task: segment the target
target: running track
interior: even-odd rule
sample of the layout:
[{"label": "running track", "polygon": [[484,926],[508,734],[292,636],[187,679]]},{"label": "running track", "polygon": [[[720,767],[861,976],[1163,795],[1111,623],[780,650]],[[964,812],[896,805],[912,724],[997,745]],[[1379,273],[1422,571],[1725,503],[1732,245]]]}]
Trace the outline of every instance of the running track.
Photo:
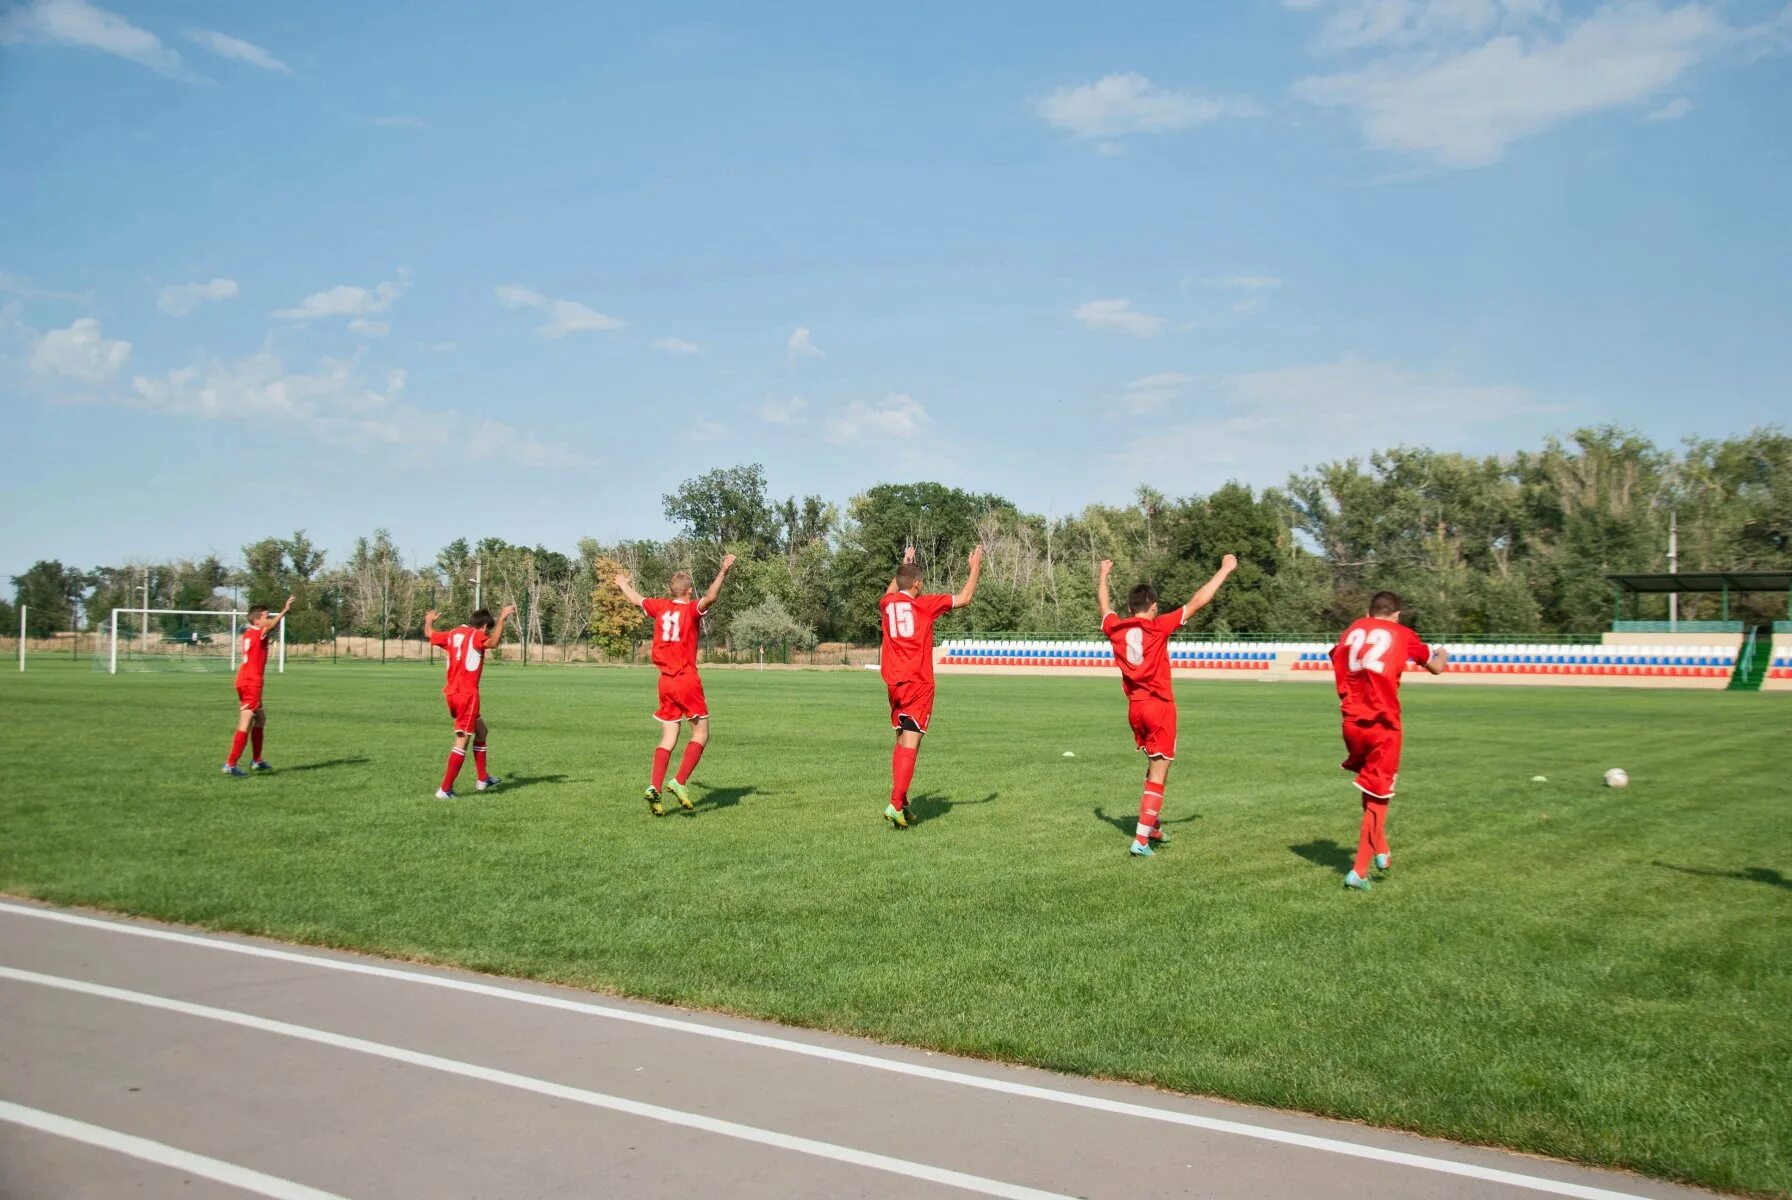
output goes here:
[{"label": "running track", "polygon": [[1695,1197],[1705,1194],[1616,1174],[1313,1119],[594,996],[582,992],[0,901],[0,1197],[288,1197],[305,1200],[405,1197],[1165,1197],[1537,1198]]}]

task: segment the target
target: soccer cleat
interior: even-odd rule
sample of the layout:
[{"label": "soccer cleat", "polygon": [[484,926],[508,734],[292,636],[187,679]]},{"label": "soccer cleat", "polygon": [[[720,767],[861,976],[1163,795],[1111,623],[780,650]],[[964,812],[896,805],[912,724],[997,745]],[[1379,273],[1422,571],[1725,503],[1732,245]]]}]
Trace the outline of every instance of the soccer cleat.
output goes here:
[{"label": "soccer cleat", "polygon": [[246,777],[247,773],[235,765],[227,764],[222,767],[222,773],[227,776],[236,777]]},{"label": "soccer cleat", "polygon": [[1149,839],[1152,844],[1160,846],[1169,844],[1171,839],[1168,836],[1161,828],[1154,828],[1149,835]]},{"label": "soccer cleat", "polygon": [[456,793],[452,791],[439,788],[435,794],[435,798],[439,800],[452,800],[457,799]]},{"label": "soccer cleat", "polygon": [[650,785],[645,789],[644,796],[649,808],[651,815],[656,817],[664,815],[665,810],[661,801],[661,792]]},{"label": "soccer cleat", "polygon": [[1148,843],[1135,840],[1130,844],[1129,854],[1136,857],[1150,857],[1154,855],[1154,851]]},{"label": "soccer cleat", "polygon": [[683,784],[675,778],[667,780],[666,788],[677,800],[681,809],[686,812],[694,812],[694,807]]},{"label": "soccer cleat", "polygon": [[904,830],[909,828],[909,823],[905,810],[896,808],[893,804],[889,804],[884,811],[883,815],[886,820],[890,821],[893,827],[898,830]]},{"label": "soccer cleat", "polygon": [[1360,876],[1352,869],[1346,875],[1344,879],[1344,887],[1366,892],[1371,890],[1371,881]]},{"label": "soccer cleat", "polygon": [[476,791],[484,791],[499,786],[503,781],[501,777],[493,776],[489,776],[476,782]]},{"label": "soccer cleat", "polygon": [[1374,865],[1377,870],[1385,873],[1391,870],[1391,855],[1385,854],[1378,854],[1374,856]]},{"label": "soccer cleat", "polygon": [[254,772],[264,772],[271,771],[273,767],[264,760],[254,760],[251,765],[250,770]]}]

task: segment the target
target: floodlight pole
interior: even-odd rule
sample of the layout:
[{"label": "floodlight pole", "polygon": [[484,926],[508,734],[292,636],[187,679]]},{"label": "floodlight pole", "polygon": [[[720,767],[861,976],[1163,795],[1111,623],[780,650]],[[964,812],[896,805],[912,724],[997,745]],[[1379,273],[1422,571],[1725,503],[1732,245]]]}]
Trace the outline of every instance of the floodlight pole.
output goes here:
[{"label": "floodlight pole", "polygon": [[474,610],[477,611],[481,606],[482,584],[482,561],[476,557],[475,562],[475,573],[473,581],[475,591],[474,602]]},{"label": "floodlight pole", "polygon": [[114,608],[110,615],[110,656],[109,673],[115,675],[117,671],[117,657],[118,609]]},{"label": "floodlight pole", "polygon": [[[1673,575],[1677,574],[1677,511],[1670,514],[1670,535],[1668,553],[1669,574]],[[1669,633],[1677,631],[1678,603],[1678,595],[1676,591],[1669,594]]]},{"label": "floodlight pole", "polygon": [[18,648],[19,670],[23,672],[26,666],[26,650],[25,646],[26,632],[26,621],[28,609],[28,605],[19,605],[19,644]]}]

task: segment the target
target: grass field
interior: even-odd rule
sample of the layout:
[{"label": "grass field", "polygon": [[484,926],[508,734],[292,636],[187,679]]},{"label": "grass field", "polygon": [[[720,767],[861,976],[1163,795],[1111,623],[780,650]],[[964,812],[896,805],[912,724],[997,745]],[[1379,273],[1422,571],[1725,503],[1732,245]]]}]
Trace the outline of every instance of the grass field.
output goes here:
[{"label": "grass field", "polygon": [[[270,775],[232,781],[219,775],[235,704],[227,676],[105,675],[49,663],[0,680],[6,783],[0,791],[0,890],[202,925],[439,961],[1565,1156],[1739,1191],[1792,1192],[1792,699],[1779,696],[1536,688],[1408,688],[1407,756],[1389,824],[1397,872],[1366,896],[1339,887],[1358,820],[1324,686],[1180,684],[1183,742],[1164,811],[1175,843],[1149,863],[1124,855],[1141,777],[1116,680],[946,676],[916,782],[916,828],[898,835],[882,822],[890,741],[880,682],[873,673],[711,671],[706,681],[717,729],[696,785],[697,813],[650,820],[639,797],[656,735],[648,671],[498,666],[485,681],[493,770],[514,781],[498,792],[445,804],[431,798],[449,740],[436,674],[421,667],[304,666],[268,681]],[[1625,793],[1599,786],[1609,764],[1632,772]]]}]

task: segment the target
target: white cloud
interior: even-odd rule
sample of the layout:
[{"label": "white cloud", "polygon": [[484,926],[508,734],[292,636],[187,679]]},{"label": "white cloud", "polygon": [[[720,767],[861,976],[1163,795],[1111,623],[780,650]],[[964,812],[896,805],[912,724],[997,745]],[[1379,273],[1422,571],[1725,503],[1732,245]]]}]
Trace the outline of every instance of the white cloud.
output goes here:
[{"label": "white cloud", "polygon": [[1060,88],[1035,102],[1035,113],[1048,124],[1082,138],[1110,139],[1129,134],[1173,132],[1226,117],[1260,116],[1262,109],[1248,99],[1217,99],[1161,88],[1140,73],[1110,74],[1092,83]]},{"label": "white cloud", "polygon": [[811,341],[811,330],[807,327],[797,327],[787,340],[787,361],[794,362],[797,358],[824,357],[824,352]]},{"label": "white cloud", "polygon": [[81,317],[64,328],[47,331],[35,342],[30,355],[30,366],[41,375],[66,378],[86,383],[103,383],[110,379],[125,365],[131,354],[132,344],[127,341],[105,338],[99,320]]},{"label": "white cloud", "polygon": [[1283,282],[1280,278],[1267,276],[1243,274],[1209,281],[1213,286],[1247,292],[1264,292],[1274,290],[1282,286]]},{"label": "white cloud", "polygon": [[598,312],[579,302],[552,298],[519,284],[505,284],[496,288],[495,293],[500,304],[509,309],[533,308],[546,309],[550,319],[536,329],[539,335],[547,339],[558,339],[575,332],[609,331],[625,328],[626,322]]},{"label": "white cloud", "polygon": [[[1309,77],[1294,84],[1293,95],[1312,104],[1351,111],[1372,147],[1425,156],[1451,167],[1478,167],[1498,161],[1510,144],[1579,116],[1640,102],[1671,84],[1722,42],[1726,29],[1711,9],[1694,3],[1666,9],[1651,0],[1630,0],[1605,7],[1559,34],[1507,31],[1466,49],[1432,50],[1377,58],[1360,71]],[[1549,6],[1528,6],[1526,21],[1552,16]]]},{"label": "white cloud", "polygon": [[422,118],[414,115],[400,114],[376,116],[370,119],[370,123],[378,127],[395,128],[424,128],[428,126],[428,122]]},{"label": "white cloud", "polygon": [[183,317],[189,315],[205,302],[232,299],[238,295],[238,285],[232,279],[214,278],[206,282],[196,282],[163,287],[158,294],[157,305],[161,311],[172,316]]},{"label": "white cloud", "polygon": [[1139,415],[1162,411],[1172,401],[1184,395],[1196,381],[1195,377],[1178,372],[1161,372],[1132,381],[1118,396],[1113,398],[1115,406],[1120,412],[1130,415]]},{"label": "white cloud", "polygon": [[521,467],[574,466],[583,460],[560,446],[547,444],[504,423],[424,408],[406,399],[407,377],[403,370],[386,371],[380,379],[368,379],[358,358],[323,358],[309,371],[289,370],[276,352],[268,348],[231,360],[208,358],[157,377],[138,375],[121,403],[154,412],[198,419],[251,421],[310,437],[329,445],[366,453],[397,454],[416,461],[430,461],[448,449],[472,459],[502,461]]},{"label": "white cloud", "polygon": [[1683,96],[1673,100],[1649,113],[1646,119],[1651,122],[1662,122],[1680,119],[1689,113],[1692,107],[1691,101]]},{"label": "white cloud", "polygon": [[1086,327],[1095,330],[1107,330],[1126,333],[1139,338],[1155,337],[1160,333],[1165,322],[1162,317],[1132,310],[1130,300],[1123,298],[1091,300],[1077,307],[1072,315]]},{"label": "white cloud", "polygon": [[436,353],[453,353],[457,348],[457,344],[452,341],[437,341],[433,342],[418,342],[420,348]]},{"label": "white cloud", "polygon": [[914,437],[931,425],[931,419],[924,407],[907,394],[894,394],[875,404],[855,400],[827,421],[827,438],[836,443],[902,440]]},{"label": "white cloud", "polygon": [[274,311],[272,315],[282,319],[300,321],[347,317],[366,317],[385,312],[402,296],[409,286],[409,272],[401,268],[394,280],[382,282],[371,288],[354,285],[339,285],[307,296],[295,306]]},{"label": "white cloud", "polygon": [[186,68],[178,52],[164,45],[154,34],[109,11],[95,7],[84,0],[35,0],[0,16],[0,44],[27,41],[41,41],[87,48],[128,60],[175,79],[191,82],[207,82]]},{"label": "white cloud", "polygon": [[92,298],[91,293],[69,293],[40,288],[33,285],[29,280],[5,271],[0,271],[0,292],[15,295],[27,299],[47,299],[91,302]]},{"label": "white cloud", "polygon": [[362,336],[373,337],[385,337],[390,331],[390,323],[382,321],[374,321],[358,317],[348,322],[347,328],[352,332]]},{"label": "white cloud", "polygon": [[702,353],[702,348],[696,343],[686,340],[673,337],[661,337],[653,340],[651,344],[653,348],[669,354],[680,355],[695,355]]},{"label": "white cloud", "polygon": [[226,59],[242,62],[264,70],[290,75],[294,73],[290,67],[274,57],[262,47],[217,31],[201,29],[188,29],[185,34],[190,40],[217,55]]},{"label": "white cloud", "polygon": [[757,412],[760,419],[768,423],[787,426],[795,424],[801,417],[808,405],[806,400],[798,396],[793,396],[786,401],[780,401],[768,396],[758,407]]},{"label": "white cloud", "polygon": [[726,426],[707,418],[698,418],[687,430],[685,434],[686,440],[699,443],[711,443],[723,440],[727,437],[729,432]]}]

